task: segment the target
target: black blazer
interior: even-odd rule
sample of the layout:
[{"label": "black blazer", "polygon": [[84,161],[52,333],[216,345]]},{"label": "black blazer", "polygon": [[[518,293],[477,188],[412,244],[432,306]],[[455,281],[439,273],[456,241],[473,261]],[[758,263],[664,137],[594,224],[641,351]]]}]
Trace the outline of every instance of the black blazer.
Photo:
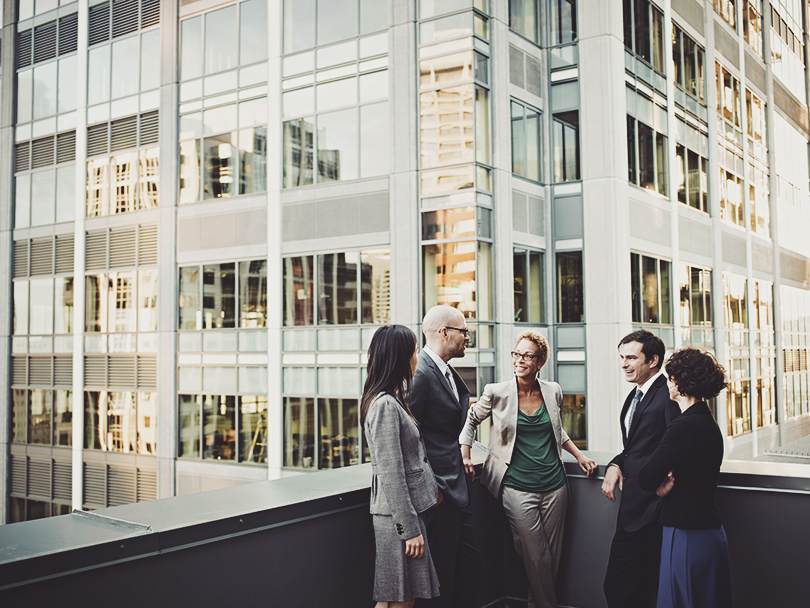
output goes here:
[{"label": "black blazer", "polygon": [[428,458],[444,500],[453,506],[466,507],[469,501],[468,490],[459,445],[459,436],[465,423],[469,402],[469,390],[457,372],[451,368],[459,398],[456,400],[445,376],[441,374],[435,362],[426,352],[422,351],[419,356],[419,362],[413,378],[411,391],[408,400],[408,405],[419,424],[425,444]]},{"label": "black blazer", "polygon": [[638,476],[642,467],[658,446],[669,423],[677,417],[680,412],[678,404],[670,399],[666,377],[661,375],[652,385],[637,406],[630,429],[625,429],[625,418],[636,391],[631,391],[624,403],[620,419],[624,449],[609,463],[619,466],[623,475],[623,486],[618,514],[618,525],[627,531],[632,532],[658,519],[658,510],[661,500],[653,491],[645,490],[640,486]]},{"label": "black blazer", "polygon": [[705,402],[697,402],[687,409],[669,426],[660,444],[639,473],[640,485],[646,490],[654,491],[666,478],[669,471],[673,471],[675,482],[673,489],[663,500],[659,519],[664,525],[685,529],[698,529],[719,528],[721,521],[714,500],[724,449],[722,434]]}]

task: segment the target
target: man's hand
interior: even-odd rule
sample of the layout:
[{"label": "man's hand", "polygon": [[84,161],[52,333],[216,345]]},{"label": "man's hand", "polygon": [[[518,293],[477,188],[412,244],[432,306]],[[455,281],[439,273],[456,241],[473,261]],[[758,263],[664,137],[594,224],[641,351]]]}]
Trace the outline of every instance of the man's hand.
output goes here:
[{"label": "man's hand", "polygon": [[617,466],[609,466],[606,471],[602,486],[602,492],[605,497],[612,501],[615,501],[615,488],[618,482],[619,489],[623,490],[623,475],[621,469]]},{"label": "man's hand", "polygon": [[659,497],[663,497],[670,493],[670,492],[674,486],[675,480],[671,470],[666,479],[659,487],[656,491],[656,493]]},{"label": "man's hand", "polygon": [[471,446],[462,444],[460,446],[461,452],[464,468],[465,473],[469,481],[473,481],[474,477],[474,465],[471,459]]},{"label": "man's hand", "polygon": [[405,541],[406,548],[405,549],[406,556],[418,559],[423,557],[424,553],[424,540],[421,534],[418,536]]},{"label": "man's hand", "polygon": [[439,490],[437,493],[437,501],[435,506],[439,506],[443,500],[443,493]]}]

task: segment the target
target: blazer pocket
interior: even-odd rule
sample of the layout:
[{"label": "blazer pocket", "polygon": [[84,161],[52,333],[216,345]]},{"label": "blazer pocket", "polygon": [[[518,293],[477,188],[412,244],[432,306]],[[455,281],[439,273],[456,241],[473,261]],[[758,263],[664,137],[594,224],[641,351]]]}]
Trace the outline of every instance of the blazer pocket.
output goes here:
[{"label": "blazer pocket", "polygon": [[406,472],[406,483],[408,487],[409,495],[415,511],[420,513],[430,508],[436,503],[437,493],[438,491],[435,480],[424,468]]}]

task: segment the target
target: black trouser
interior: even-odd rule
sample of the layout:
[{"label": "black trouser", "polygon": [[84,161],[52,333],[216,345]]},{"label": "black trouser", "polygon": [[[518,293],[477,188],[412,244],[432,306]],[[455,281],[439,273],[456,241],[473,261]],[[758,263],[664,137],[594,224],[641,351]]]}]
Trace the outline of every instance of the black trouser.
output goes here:
[{"label": "black trouser", "polygon": [[618,526],[613,539],[603,588],[609,608],[654,608],[656,604],[658,586],[662,539],[662,527],[660,523],[654,522],[634,532],[629,532]]},{"label": "black trouser", "polygon": [[429,600],[418,599],[415,605],[421,608],[477,608],[479,583],[483,565],[482,557],[478,548],[474,527],[472,513],[469,507],[461,508],[444,502],[424,513],[428,536],[427,540],[440,584],[440,597]]}]

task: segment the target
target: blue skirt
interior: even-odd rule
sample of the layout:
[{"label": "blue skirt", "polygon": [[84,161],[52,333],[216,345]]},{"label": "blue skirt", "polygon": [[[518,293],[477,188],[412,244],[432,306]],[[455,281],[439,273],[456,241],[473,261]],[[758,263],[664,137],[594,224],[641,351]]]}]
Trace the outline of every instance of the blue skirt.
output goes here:
[{"label": "blue skirt", "polygon": [[727,540],[723,527],[713,529],[689,530],[664,526],[661,559],[657,608],[731,608],[731,587]]}]

